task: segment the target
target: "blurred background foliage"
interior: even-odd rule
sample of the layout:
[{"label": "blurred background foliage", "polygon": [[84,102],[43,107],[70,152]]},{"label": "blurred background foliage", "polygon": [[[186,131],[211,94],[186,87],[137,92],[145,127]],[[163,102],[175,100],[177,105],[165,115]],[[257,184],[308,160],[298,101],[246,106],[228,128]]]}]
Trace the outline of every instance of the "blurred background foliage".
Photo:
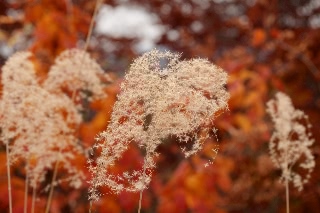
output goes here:
[{"label": "blurred background foliage", "polygon": [[[192,0],[104,0],[102,8],[108,8],[107,12],[117,8],[135,9],[147,14],[146,19],[152,19],[152,22],[141,22],[133,31],[116,21],[110,28],[122,28],[127,34],[112,34],[97,28],[93,31],[88,50],[106,72],[112,74],[114,81],[107,89],[108,98],[91,104],[87,121],[80,126],[79,135],[86,147],[93,146],[95,134],[106,128],[124,73],[134,58],[153,47],[182,53],[182,58],[203,57],[224,68],[229,74],[228,89],[231,95],[228,111],[219,116],[214,125],[218,130],[217,135],[207,142],[200,155],[185,159],[180,150],[179,145],[172,140],[159,147],[161,154],[157,161],[158,165],[149,189],[145,191],[142,204],[143,212],[196,212],[200,213],[213,212],[285,212],[285,188],[279,181],[280,171],[273,166],[268,154],[268,142],[273,129],[270,119],[265,113],[266,103],[279,90],[288,94],[292,99],[295,107],[304,111],[309,115],[313,135],[316,141],[312,148],[316,161],[316,167],[309,182],[301,193],[292,188],[290,192],[290,202],[291,212],[320,212],[320,145],[320,11],[320,5],[318,0]],[[0,0],[0,68],[14,51],[29,49],[35,54],[34,62],[39,76],[45,77],[56,56],[63,50],[74,47],[83,48],[94,9],[96,1],[92,0]],[[88,212],[87,183],[79,190],[73,190],[63,185],[56,187],[51,212]],[[94,212],[137,212],[139,194],[124,192],[118,195],[108,194],[94,205]],[[23,212],[24,175],[23,166],[16,165],[12,168],[14,212]],[[7,183],[5,164],[5,149],[1,146],[0,159],[0,208],[3,213],[8,209]],[[142,163],[143,154],[133,145],[125,154],[117,166],[121,170]],[[145,45],[141,44],[142,36],[138,33],[151,25],[156,26],[156,35]],[[40,190],[37,203],[39,212],[44,208],[48,194]],[[213,156],[212,150],[218,142],[220,150],[213,164],[205,168],[206,160]],[[78,165],[90,177],[87,170],[84,156],[79,156]],[[107,21],[102,19],[103,13],[97,15],[97,27]],[[52,172],[47,175],[49,181]],[[148,35],[155,32],[149,31]]]}]

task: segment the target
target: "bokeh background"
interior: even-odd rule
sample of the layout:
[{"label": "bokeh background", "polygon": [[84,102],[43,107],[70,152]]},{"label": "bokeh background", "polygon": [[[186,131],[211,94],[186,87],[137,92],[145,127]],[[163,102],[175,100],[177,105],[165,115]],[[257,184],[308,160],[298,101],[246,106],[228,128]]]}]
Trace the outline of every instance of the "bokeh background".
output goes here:
[{"label": "bokeh background", "polygon": [[[203,57],[222,67],[229,73],[228,89],[230,93],[229,110],[218,117],[213,125],[218,129],[217,135],[207,142],[203,151],[198,155],[186,160],[180,150],[179,144],[172,140],[158,147],[160,154],[150,187],[143,193],[142,212],[176,213],[191,212],[203,213],[216,212],[285,212],[285,187],[279,181],[280,171],[273,166],[268,153],[268,142],[273,130],[270,118],[266,113],[266,103],[278,91],[283,91],[291,97],[295,107],[302,110],[309,116],[315,143],[311,148],[316,160],[316,166],[310,181],[301,193],[290,185],[290,212],[320,212],[320,50],[320,0],[140,0],[103,0],[97,15],[95,25],[88,48],[89,53],[114,80],[106,90],[108,98],[89,104],[86,113],[86,119],[79,131],[79,137],[86,148],[93,145],[95,135],[106,128],[123,77],[133,59],[143,53],[154,48],[179,52],[183,59]],[[31,50],[35,55],[34,63],[39,76],[45,76],[55,57],[65,49],[84,46],[96,1],[92,0],[0,0],[0,69],[11,54],[20,50]],[[89,185],[85,182],[81,189],[74,190],[63,184],[55,189],[51,212],[88,212],[89,206],[87,191]],[[139,194],[123,192],[117,195],[108,194],[93,205],[94,212],[118,213],[123,212],[136,212],[138,207]],[[12,168],[14,212],[23,212],[24,174],[23,167],[17,165]],[[7,212],[8,206],[7,181],[5,163],[5,147],[0,145],[0,212]],[[126,169],[143,162],[143,153],[133,145],[118,163],[119,169]],[[43,212],[48,193],[38,190],[37,212]],[[220,147],[219,153],[213,164],[205,168],[204,163],[213,155],[212,150],[218,143]],[[79,156],[78,165],[90,179],[84,156]],[[48,181],[53,174],[49,170]]]}]

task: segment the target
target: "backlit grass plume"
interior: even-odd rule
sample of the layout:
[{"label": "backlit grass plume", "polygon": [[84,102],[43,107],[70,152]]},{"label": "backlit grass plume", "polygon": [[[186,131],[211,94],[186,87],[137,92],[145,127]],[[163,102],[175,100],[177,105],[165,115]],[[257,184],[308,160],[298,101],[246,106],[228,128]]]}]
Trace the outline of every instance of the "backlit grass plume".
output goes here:
[{"label": "backlit grass plume", "polygon": [[[89,190],[91,200],[98,200],[100,196],[99,187],[106,186],[117,193],[123,190],[130,191],[141,191],[147,187],[151,179],[151,172],[155,165],[154,158],[157,154],[156,149],[167,137],[176,136],[181,143],[193,142],[192,148],[188,150],[182,150],[187,158],[202,149],[203,143],[209,135],[216,112],[227,108],[227,103],[229,95],[225,88],[227,74],[220,68],[203,59],[194,59],[187,61],[181,61],[179,55],[169,52],[161,52],[156,49],[136,59],[132,64],[121,86],[121,92],[114,106],[110,123],[107,129],[99,134],[95,147],[102,152],[95,162],[89,162],[92,175],[91,186]],[[136,143],[145,151],[144,164],[142,169],[117,175],[110,174],[110,169],[122,155],[132,141]],[[198,134],[200,130],[202,134]]]},{"label": "backlit grass plume", "polygon": [[[33,65],[29,58],[33,55],[29,52],[19,52],[10,57],[2,68],[1,78],[2,84],[2,94],[0,102],[0,115],[1,141],[7,146],[7,160],[8,182],[10,212],[12,212],[11,202],[10,165],[19,160],[25,163],[26,176],[25,205],[25,212],[26,210],[28,190],[28,184],[33,188],[33,203],[36,190],[45,180],[46,175],[48,171],[54,170],[50,188],[49,196],[45,212],[49,212],[52,194],[54,186],[64,181],[68,181],[70,186],[76,188],[80,187],[84,178],[83,172],[72,164],[72,160],[77,156],[87,154],[80,142],[77,133],[78,128],[83,118],[81,109],[83,109],[82,102],[94,99],[105,97],[105,82],[109,80],[108,75],[104,73],[98,64],[83,50],[72,49],[65,51],[59,56],[50,70],[47,79],[41,84],[38,79]],[[58,168],[63,168],[64,172],[60,177],[57,176]]]},{"label": "backlit grass plume", "polygon": [[56,59],[54,65],[50,68],[48,76],[43,85],[45,89],[52,93],[63,93],[68,94],[77,105],[78,108],[81,109],[81,100],[84,99],[93,100],[102,98],[106,96],[105,90],[105,83],[111,80],[110,79],[109,75],[104,72],[101,68],[99,64],[91,58],[87,52],[79,49],[69,49],[61,53]]},{"label": "backlit grass plume", "polygon": [[315,166],[315,161],[310,148],[315,141],[311,138],[310,128],[311,126],[308,121],[308,117],[301,111],[294,108],[290,98],[286,95],[284,93],[278,92],[275,100],[270,100],[267,104],[267,111],[270,115],[274,124],[274,132],[270,140],[269,147],[271,158],[274,164],[282,171],[281,180],[286,183],[287,205],[287,212],[289,212],[289,194],[288,183],[292,182],[295,187],[300,191],[303,189],[303,185],[309,181],[311,172],[312,172]]},{"label": "backlit grass plume", "polygon": [[10,171],[9,166],[19,159],[26,164],[26,198],[28,193],[28,184],[33,188],[33,198],[38,187],[45,179],[46,174],[54,165],[57,161],[62,162],[62,165],[69,175],[70,185],[76,188],[80,186],[83,178],[82,172],[74,168],[70,161],[79,150],[75,133],[74,127],[80,123],[81,117],[72,101],[65,95],[55,95],[42,88],[38,82],[33,65],[29,59],[31,52],[18,52],[9,58],[2,69],[2,95],[0,103],[0,113],[1,141],[7,146],[7,158],[9,197],[11,200]]},{"label": "backlit grass plume", "polygon": [[[74,134],[74,127],[81,123],[81,118],[74,105],[68,97],[64,95],[57,95],[49,93],[38,84],[33,65],[28,59],[32,54],[28,52],[20,52],[12,55],[3,68],[2,76],[3,92],[1,102],[1,119],[0,124],[2,132],[1,137],[2,141],[10,147],[10,159],[11,163],[19,159],[25,160],[28,167],[29,180],[32,188],[44,180],[46,172],[58,159],[75,175],[80,173],[73,170],[73,166],[69,164],[72,154],[62,156],[58,154],[66,150],[78,150],[77,143],[77,139]],[[28,163],[32,161],[37,163]]]}]

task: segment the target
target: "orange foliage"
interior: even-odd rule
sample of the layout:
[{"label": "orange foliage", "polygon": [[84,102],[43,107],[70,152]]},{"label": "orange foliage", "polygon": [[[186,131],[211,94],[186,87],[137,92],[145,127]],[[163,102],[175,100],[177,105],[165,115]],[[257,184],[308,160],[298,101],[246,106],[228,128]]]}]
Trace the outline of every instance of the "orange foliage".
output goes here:
[{"label": "orange foliage", "polygon": [[[213,125],[219,130],[206,145],[200,154],[189,159],[184,159],[174,139],[170,139],[158,149],[163,154],[156,160],[159,167],[154,173],[150,188],[144,192],[142,206],[144,212],[174,213],[194,212],[199,213],[222,212],[285,212],[284,187],[278,181],[279,173],[270,162],[267,145],[272,131],[270,120],[265,113],[265,103],[278,90],[286,92],[293,100],[293,104],[310,116],[315,143],[313,151],[317,161],[315,171],[302,194],[291,190],[291,212],[317,212],[320,208],[320,191],[318,186],[320,178],[320,149],[319,145],[320,137],[320,51],[320,28],[312,29],[305,24],[312,14],[296,20],[301,25],[291,26],[284,17],[297,17],[296,7],[290,8],[285,6],[291,1],[258,0],[252,5],[237,1],[218,3],[210,0],[210,7],[198,6],[197,1],[184,1],[191,7],[190,11],[176,1],[134,0],[132,2],[143,5],[155,12],[166,26],[179,34],[179,39],[169,40],[166,32],[158,43],[163,47],[181,52],[185,58],[198,56],[205,57],[215,62],[229,73],[229,78],[227,88],[230,93],[229,111],[220,116]],[[26,4],[13,3],[6,9],[19,8],[26,18],[22,21],[0,16],[0,25],[9,33],[23,25],[31,24],[33,29],[31,50],[35,53],[35,62],[38,74],[44,77],[53,60],[61,51],[75,46],[85,38],[94,7],[94,1],[73,1],[72,7],[64,0],[28,0]],[[106,88],[107,98],[91,103],[88,110],[95,116],[80,125],[79,136],[84,147],[88,148],[93,145],[96,134],[107,127],[122,78],[115,75],[112,83]],[[122,68],[127,67],[133,56],[134,50],[132,45],[135,40],[95,36],[97,43],[91,50],[108,71],[123,72]],[[58,186],[55,191],[51,212],[89,212],[89,203],[87,193],[88,184],[86,183],[78,190],[74,191],[65,185]],[[101,189],[106,195],[93,205],[93,212],[136,212],[138,206],[139,194],[135,193],[108,194],[109,189]],[[14,213],[23,212],[24,188],[24,170],[22,165],[16,165],[11,168],[14,206]],[[118,172],[140,167],[144,157],[137,147],[131,146],[113,169]],[[6,174],[6,154],[2,145],[0,155],[0,209],[2,213],[8,210],[8,198]],[[229,4],[234,7],[241,4],[245,19],[225,15]],[[43,212],[48,193],[39,189],[36,212]],[[90,175],[86,167],[86,156],[78,156],[73,163],[84,171],[89,180]],[[218,142],[221,148],[213,164],[207,167],[203,166],[212,155],[212,150]],[[116,50],[103,49],[101,44],[106,41],[116,44]],[[200,22],[202,27],[199,31],[192,30],[191,25]],[[30,212],[32,193],[29,189],[28,208]],[[5,8],[4,3],[0,2],[0,9]],[[114,5],[116,1],[104,1]],[[51,179],[52,173],[49,173],[47,179]]]},{"label": "orange foliage", "polygon": [[266,40],[266,34],[264,30],[262,29],[255,29],[254,31],[253,29],[252,36],[252,40],[251,42],[254,47],[257,47],[263,45],[263,44]]}]

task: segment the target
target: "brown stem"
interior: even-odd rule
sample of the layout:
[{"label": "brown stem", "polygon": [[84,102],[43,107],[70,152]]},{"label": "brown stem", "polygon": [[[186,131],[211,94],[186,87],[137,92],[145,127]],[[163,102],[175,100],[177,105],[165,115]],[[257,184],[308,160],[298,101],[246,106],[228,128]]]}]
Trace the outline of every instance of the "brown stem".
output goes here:
[{"label": "brown stem", "polygon": [[9,204],[9,212],[12,213],[12,199],[11,184],[10,166],[10,162],[9,149],[9,141],[6,145],[6,151],[7,159],[6,157],[7,163],[7,172],[8,184],[8,188]]},{"label": "brown stem", "polygon": [[[144,189],[143,187],[140,191],[139,204],[138,213],[140,213],[141,209],[142,199],[143,195],[143,191]],[[143,184],[145,184],[145,179],[146,167],[146,163],[144,160],[143,171]]]},{"label": "brown stem", "polygon": [[[290,146],[286,146],[288,147],[285,150],[285,178],[286,194],[286,212],[288,213],[290,212],[289,207],[289,180],[290,172],[289,161],[288,157],[289,159],[288,153]],[[286,139],[288,143],[288,141],[290,139]]]},{"label": "brown stem", "polygon": [[92,200],[90,200],[89,213],[91,213],[92,207]]},{"label": "brown stem", "polygon": [[97,0],[96,3],[94,11],[91,22],[90,23],[90,24],[87,36],[86,41],[84,48],[85,52],[87,50],[89,43],[90,38],[93,30],[94,21],[96,17],[98,10],[100,6],[101,0]]},{"label": "brown stem", "polygon": [[288,178],[287,176],[285,181],[286,189],[286,212],[289,213],[290,212],[289,207],[289,189]]},{"label": "brown stem", "polygon": [[29,171],[28,173],[29,168],[29,164],[27,161],[26,168],[26,173],[25,184],[25,188],[24,203],[24,213],[27,213],[27,208],[28,192],[29,176]]},{"label": "brown stem", "polygon": [[[59,161],[60,160],[57,160],[55,166],[53,176],[50,187],[50,190],[47,203],[45,213],[48,213],[51,205],[52,198],[54,186],[54,183],[56,179],[58,169]],[[60,151],[59,154],[60,156]]]},{"label": "brown stem", "polygon": [[32,200],[31,213],[34,213],[34,209],[36,197],[36,185],[33,187]]}]

